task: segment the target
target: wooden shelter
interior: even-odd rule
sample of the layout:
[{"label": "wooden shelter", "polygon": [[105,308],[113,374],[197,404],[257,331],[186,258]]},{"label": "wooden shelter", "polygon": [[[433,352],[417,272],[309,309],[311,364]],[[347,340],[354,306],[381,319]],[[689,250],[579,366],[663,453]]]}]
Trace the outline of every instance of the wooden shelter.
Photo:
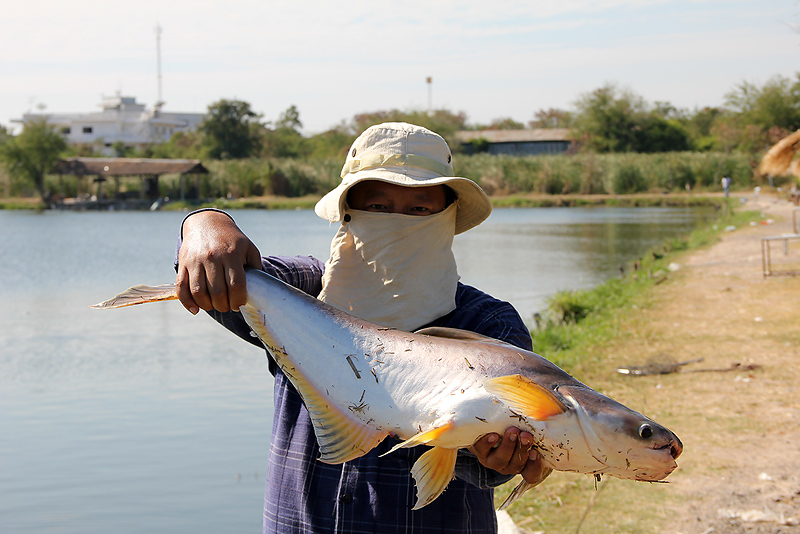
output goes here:
[{"label": "wooden shelter", "polygon": [[143,181],[141,199],[152,201],[159,198],[159,177],[164,174],[181,174],[181,199],[185,199],[184,186],[184,175],[191,174],[207,174],[208,171],[199,160],[179,159],[112,158],[71,157],[60,160],[55,167],[54,172],[58,174],[74,175],[79,177],[94,176],[94,180],[98,185],[98,200],[102,200],[102,183],[109,178],[117,178],[128,176],[139,176]]}]

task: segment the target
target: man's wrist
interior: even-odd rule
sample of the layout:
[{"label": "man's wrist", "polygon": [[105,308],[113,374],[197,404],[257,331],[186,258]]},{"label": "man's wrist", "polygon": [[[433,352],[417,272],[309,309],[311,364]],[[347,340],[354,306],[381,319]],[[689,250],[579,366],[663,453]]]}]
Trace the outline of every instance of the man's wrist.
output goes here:
[{"label": "man's wrist", "polygon": [[190,218],[201,213],[218,213],[225,216],[234,224],[236,224],[232,216],[226,212],[215,208],[201,208],[190,213],[184,217],[180,227],[180,237],[183,241],[184,233],[184,226],[189,219]]}]

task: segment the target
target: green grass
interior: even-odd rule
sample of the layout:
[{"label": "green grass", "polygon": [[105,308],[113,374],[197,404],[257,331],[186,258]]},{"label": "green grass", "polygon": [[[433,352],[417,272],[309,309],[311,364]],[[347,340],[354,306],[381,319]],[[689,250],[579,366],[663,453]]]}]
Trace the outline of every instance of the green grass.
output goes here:
[{"label": "green grass", "polygon": [[22,209],[31,210],[29,209],[38,210],[43,210],[48,207],[37,198],[11,198],[9,199],[0,199],[0,209],[7,210],[18,210]]}]

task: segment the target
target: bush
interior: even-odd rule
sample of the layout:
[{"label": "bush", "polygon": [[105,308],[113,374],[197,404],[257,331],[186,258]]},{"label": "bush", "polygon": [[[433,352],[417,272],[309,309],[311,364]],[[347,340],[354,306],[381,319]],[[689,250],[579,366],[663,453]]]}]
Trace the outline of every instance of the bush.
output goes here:
[{"label": "bush", "polygon": [[618,169],[614,178],[613,187],[614,193],[621,194],[628,194],[646,191],[649,187],[647,181],[644,177],[639,168],[633,165],[628,164],[622,166]]}]

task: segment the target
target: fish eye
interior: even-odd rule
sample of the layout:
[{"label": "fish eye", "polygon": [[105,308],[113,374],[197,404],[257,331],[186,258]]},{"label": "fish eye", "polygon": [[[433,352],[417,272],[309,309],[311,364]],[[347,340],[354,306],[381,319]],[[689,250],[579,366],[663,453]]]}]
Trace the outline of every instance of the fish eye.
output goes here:
[{"label": "fish eye", "polygon": [[654,432],[653,428],[649,424],[645,423],[640,426],[638,430],[639,436],[644,439],[648,439],[653,436]]}]

